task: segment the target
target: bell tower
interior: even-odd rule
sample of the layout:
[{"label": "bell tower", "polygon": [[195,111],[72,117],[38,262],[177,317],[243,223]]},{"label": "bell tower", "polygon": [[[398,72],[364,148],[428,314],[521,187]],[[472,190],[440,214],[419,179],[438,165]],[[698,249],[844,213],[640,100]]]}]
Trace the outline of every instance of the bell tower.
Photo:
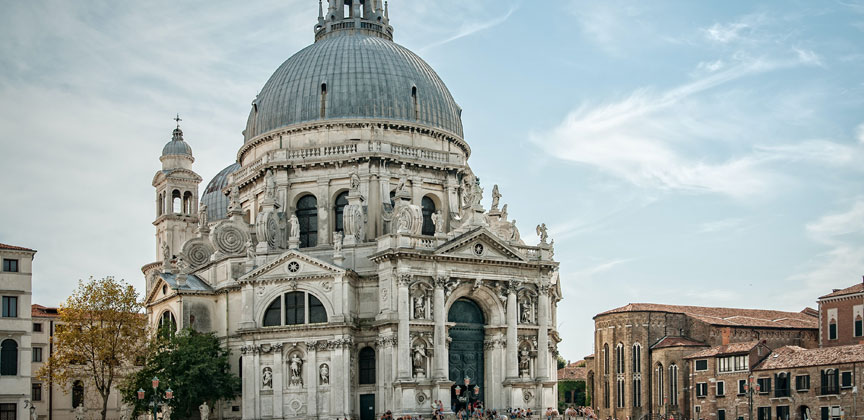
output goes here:
[{"label": "bell tower", "polygon": [[156,193],[156,217],[153,224],[156,228],[156,261],[162,262],[164,267],[168,267],[171,261],[179,252],[184,242],[194,237],[199,220],[198,211],[198,188],[202,178],[190,168],[194,160],[191,147],[183,140],[183,133],[179,126],[179,114],[175,119],[177,125],[172,134],[172,139],[164,146],[160,160],[163,168],[154,175],[152,183]]}]

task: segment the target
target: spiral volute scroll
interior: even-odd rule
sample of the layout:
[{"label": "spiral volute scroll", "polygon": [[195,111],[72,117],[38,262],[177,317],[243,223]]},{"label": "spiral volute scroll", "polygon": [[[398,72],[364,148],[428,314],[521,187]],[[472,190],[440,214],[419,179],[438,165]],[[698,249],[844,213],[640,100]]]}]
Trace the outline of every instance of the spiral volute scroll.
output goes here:
[{"label": "spiral volute scroll", "polygon": [[188,241],[183,245],[182,250],[183,255],[186,257],[186,261],[194,268],[200,267],[206,264],[210,261],[210,258],[215,251],[213,247],[202,238],[195,238]]},{"label": "spiral volute scroll", "polygon": [[246,243],[250,238],[249,234],[243,229],[230,221],[222,221],[211,232],[210,239],[215,248],[223,254],[230,255],[241,254],[245,252]]}]

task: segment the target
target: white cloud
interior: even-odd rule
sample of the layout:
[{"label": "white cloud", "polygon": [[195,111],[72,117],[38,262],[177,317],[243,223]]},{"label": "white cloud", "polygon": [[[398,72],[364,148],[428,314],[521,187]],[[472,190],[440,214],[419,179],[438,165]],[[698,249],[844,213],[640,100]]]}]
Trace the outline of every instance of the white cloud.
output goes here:
[{"label": "white cloud", "polygon": [[740,228],[744,220],[740,218],[727,218],[724,219],[707,222],[700,225],[697,230],[698,233],[707,234],[721,232],[726,232]]},{"label": "white cloud", "polygon": [[857,139],[860,144],[864,144],[864,123],[858,125],[856,131],[856,135]]},{"label": "white cloud", "polygon": [[721,69],[725,66],[725,62],[721,59],[708,62],[703,61],[697,65],[697,69],[709,72],[709,73],[717,71]]},{"label": "white cloud", "polygon": [[765,15],[761,14],[753,14],[743,16],[735,21],[727,23],[715,23],[711,26],[702,30],[706,38],[711,41],[716,43],[725,44],[746,40],[757,28],[766,23],[767,19]]},{"label": "white cloud", "polygon": [[820,56],[812,50],[806,49],[795,48],[794,50],[797,54],[799,61],[803,64],[814,65],[822,67],[824,65]]},{"label": "white cloud", "polygon": [[822,243],[835,244],[843,241],[844,236],[857,233],[864,233],[864,199],[857,199],[848,210],[836,213],[826,214],[817,220],[806,225],[806,229],[812,238]]},{"label": "white cloud", "polygon": [[420,48],[417,52],[423,52],[428,50],[457,40],[497,26],[507,21],[517,9],[517,7],[512,7],[506,14],[484,21],[473,21],[463,23],[456,33],[444,39],[432,43]]}]

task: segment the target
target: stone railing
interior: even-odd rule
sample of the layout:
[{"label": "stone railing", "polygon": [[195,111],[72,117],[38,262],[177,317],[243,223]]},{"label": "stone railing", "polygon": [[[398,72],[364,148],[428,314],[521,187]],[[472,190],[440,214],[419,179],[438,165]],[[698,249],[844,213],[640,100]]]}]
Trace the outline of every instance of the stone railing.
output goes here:
[{"label": "stone railing", "polygon": [[443,238],[437,238],[429,236],[421,236],[405,235],[389,234],[379,237],[377,240],[377,250],[381,251],[392,248],[405,248],[425,250],[433,250],[435,249],[447,240]]}]

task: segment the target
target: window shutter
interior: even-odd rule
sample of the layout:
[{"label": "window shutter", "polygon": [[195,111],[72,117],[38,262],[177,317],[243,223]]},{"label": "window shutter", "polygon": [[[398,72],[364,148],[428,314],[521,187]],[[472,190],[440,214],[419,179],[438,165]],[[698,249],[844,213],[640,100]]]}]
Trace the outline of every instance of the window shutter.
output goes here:
[{"label": "window shutter", "polygon": [[[820,384],[820,394],[824,396],[827,392],[827,376],[825,370],[821,370],[820,373],[820,379],[821,377]],[[824,414],[826,409],[824,407],[823,409],[823,420],[824,418]]]},{"label": "window shutter", "polygon": [[[830,414],[829,407],[821,407],[821,420],[830,420]],[[824,375],[824,370],[823,372],[823,377]]]}]

